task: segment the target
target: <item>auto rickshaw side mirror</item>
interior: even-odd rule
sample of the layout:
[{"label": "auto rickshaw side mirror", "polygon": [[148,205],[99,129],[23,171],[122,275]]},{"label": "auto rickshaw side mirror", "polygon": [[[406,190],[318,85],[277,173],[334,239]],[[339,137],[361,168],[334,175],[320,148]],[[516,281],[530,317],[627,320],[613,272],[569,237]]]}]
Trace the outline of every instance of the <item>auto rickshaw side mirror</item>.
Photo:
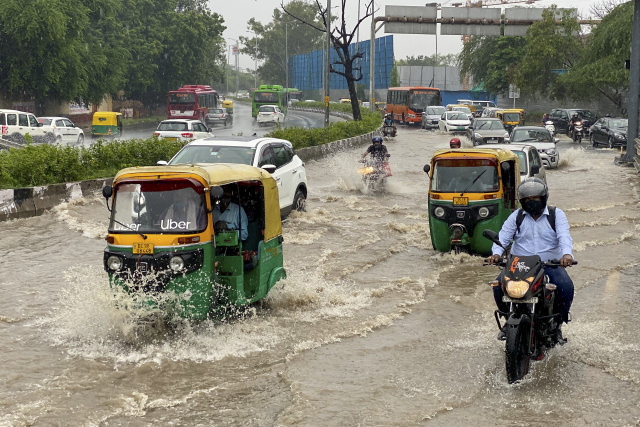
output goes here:
[{"label": "auto rickshaw side mirror", "polygon": [[511,167],[511,166],[508,162],[505,162],[501,163],[501,169],[504,175],[510,171]]},{"label": "auto rickshaw side mirror", "polygon": [[111,186],[104,186],[102,192],[106,200],[106,204],[109,211],[111,211],[111,209],[109,206],[109,199],[112,197],[113,193],[113,187]]},{"label": "auto rickshaw side mirror", "polygon": [[531,171],[532,175],[535,175],[539,173],[540,171],[540,167],[538,165],[534,165],[533,167],[532,165]]},{"label": "auto rickshaw side mirror", "polygon": [[161,160],[157,161],[156,165],[160,166],[164,166],[168,165],[168,162],[164,160]]},{"label": "auto rickshaw side mirror", "polygon": [[428,174],[430,170],[430,166],[431,165],[427,164],[423,167],[423,171]]},{"label": "auto rickshaw side mirror", "polygon": [[212,187],[210,192],[211,196],[212,199],[217,200],[221,198],[224,192],[223,188],[220,186],[216,186]]}]

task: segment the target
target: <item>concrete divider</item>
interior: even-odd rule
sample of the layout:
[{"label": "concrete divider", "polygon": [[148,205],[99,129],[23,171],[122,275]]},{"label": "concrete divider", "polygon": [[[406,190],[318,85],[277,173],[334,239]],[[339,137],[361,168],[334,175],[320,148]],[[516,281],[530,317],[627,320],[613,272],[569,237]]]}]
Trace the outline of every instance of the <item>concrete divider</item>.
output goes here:
[{"label": "concrete divider", "polygon": [[[27,188],[0,190],[0,221],[41,215],[46,211],[61,203],[75,199],[92,195],[103,187],[112,183],[113,177],[77,182]],[[363,145],[370,144],[373,136],[380,133],[381,128],[376,131],[367,134],[312,147],[303,148],[295,151],[303,161],[317,160],[335,154],[340,151]],[[313,110],[317,112],[321,110]]]}]

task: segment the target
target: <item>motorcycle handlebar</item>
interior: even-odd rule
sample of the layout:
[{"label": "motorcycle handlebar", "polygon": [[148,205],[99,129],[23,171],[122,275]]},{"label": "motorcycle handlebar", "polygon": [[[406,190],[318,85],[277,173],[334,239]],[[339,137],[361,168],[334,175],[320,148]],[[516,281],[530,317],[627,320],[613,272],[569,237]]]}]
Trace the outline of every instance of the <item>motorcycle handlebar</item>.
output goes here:
[{"label": "motorcycle handlebar", "polygon": [[[484,266],[495,265],[500,267],[504,267],[507,263],[505,258],[501,258],[499,262],[497,263],[493,263],[487,262],[487,260],[484,261],[482,265]],[[558,260],[550,260],[552,261],[543,262],[543,266],[556,267],[562,266]],[[579,263],[578,262],[574,260],[571,265],[576,265]]]}]

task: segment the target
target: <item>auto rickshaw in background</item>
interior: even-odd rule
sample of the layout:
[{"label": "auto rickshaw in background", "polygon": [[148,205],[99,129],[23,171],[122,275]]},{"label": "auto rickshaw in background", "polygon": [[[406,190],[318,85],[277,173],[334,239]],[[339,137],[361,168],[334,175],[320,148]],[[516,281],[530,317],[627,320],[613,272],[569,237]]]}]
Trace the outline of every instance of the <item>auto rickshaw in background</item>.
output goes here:
[{"label": "auto rickshaw in background", "polygon": [[[124,291],[133,301],[126,307],[143,320],[146,315],[158,315],[167,322],[178,319],[202,320],[208,317],[219,318],[232,313],[238,308],[261,300],[286,273],[283,266],[282,233],[277,183],[267,171],[247,165],[231,164],[192,164],[126,168],[117,173],[112,186],[104,186],[103,193],[111,213],[103,261],[112,289]],[[235,223],[228,226],[229,217],[214,223],[220,212],[219,204],[230,202],[237,205],[228,212]]]},{"label": "auto rickshaw in background", "polygon": [[508,133],[511,134],[511,132],[515,126],[524,125],[525,117],[525,113],[523,109],[503,109],[503,110],[496,112],[496,118],[498,118],[502,121],[503,125]]},{"label": "auto rickshaw in background", "polygon": [[118,112],[95,112],[93,115],[91,131],[92,137],[118,137],[122,135],[122,114]]},{"label": "auto rickshaw in background", "polygon": [[226,108],[227,112],[232,116],[233,116],[233,100],[230,99],[226,99],[222,101],[222,108]]},{"label": "auto rickshaw in background", "polygon": [[499,232],[504,222],[518,206],[516,191],[520,182],[519,163],[517,155],[507,149],[468,149],[460,148],[439,150],[434,153],[430,164],[424,166],[423,171],[429,175],[429,226],[433,248],[438,251],[459,253],[464,252],[486,256],[490,255],[492,243],[481,235],[487,229]]}]

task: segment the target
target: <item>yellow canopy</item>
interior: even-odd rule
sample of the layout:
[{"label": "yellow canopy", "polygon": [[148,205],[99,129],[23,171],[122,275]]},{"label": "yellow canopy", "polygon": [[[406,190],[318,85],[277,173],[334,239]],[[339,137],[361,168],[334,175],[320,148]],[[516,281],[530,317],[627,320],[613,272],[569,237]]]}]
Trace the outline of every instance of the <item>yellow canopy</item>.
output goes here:
[{"label": "yellow canopy", "polygon": [[447,157],[451,158],[460,157],[460,158],[467,157],[488,156],[497,158],[499,162],[510,160],[515,160],[518,162],[519,158],[516,154],[506,148],[504,149],[500,148],[492,149],[472,148],[474,149],[444,149],[434,152],[432,160],[438,157]]},{"label": "yellow canopy", "polygon": [[183,164],[176,165],[136,167],[126,168],[118,172],[114,180],[114,185],[122,178],[157,179],[187,177],[197,177],[199,181],[208,187],[220,186],[231,183],[245,181],[261,181],[264,189],[265,217],[265,229],[264,240],[267,241],[282,234],[278,189],[275,179],[267,171],[249,165],[237,164]]}]

